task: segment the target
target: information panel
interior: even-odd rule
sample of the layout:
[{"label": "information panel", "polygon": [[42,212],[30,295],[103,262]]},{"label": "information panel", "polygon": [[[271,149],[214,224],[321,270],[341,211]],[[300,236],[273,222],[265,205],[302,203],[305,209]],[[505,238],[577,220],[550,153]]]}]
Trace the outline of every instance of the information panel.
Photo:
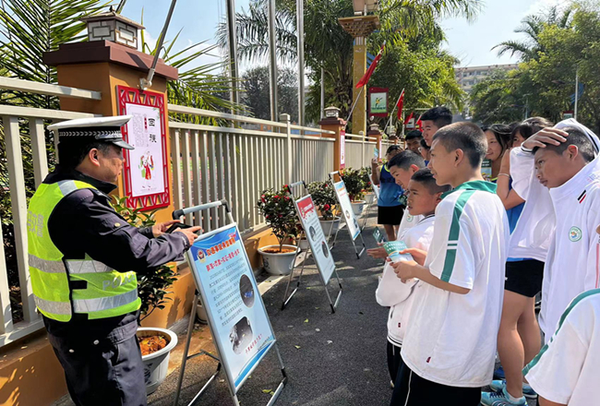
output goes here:
[{"label": "information panel", "polygon": [[227,373],[233,392],[237,393],[238,389],[276,341],[241,238],[236,225],[230,225],[201,236],[194,242],[187,255],[210,322],[215,341],[218,347],[221,361]]},{"label": "information panel", "polygon": [[346,189],[343,181],[338,181],[340,182],[334,183],[335,192],[338,198],[346,223],[348,230],[353,241],[357,238],[360,233],[360,229],[352,208],[349,196]]},{"label": "information panel", "polygon": [[299,216],[316,263],[324,284],[327,285],[335,269],[335,264],[333,259],[323,231],[311,196],[308,195],[295,202]]}]

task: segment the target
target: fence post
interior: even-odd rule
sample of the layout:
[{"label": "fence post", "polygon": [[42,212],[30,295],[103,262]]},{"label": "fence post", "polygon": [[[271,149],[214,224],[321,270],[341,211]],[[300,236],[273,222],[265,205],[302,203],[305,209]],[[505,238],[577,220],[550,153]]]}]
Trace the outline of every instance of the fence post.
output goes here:
[{"label": "fence post", "polygon": [[336,134],[325,134],[322,136],[329,138],[334,138],[334,170],[336,171],[344,168],[344,164],[342,154],[342,149],[346,146],[341,144],[345,141],[345,135],[346,121],[340,118],[339,117],[339,109],[333,107],[328,107],[326,110],[327,117],[322,119],[318,124],[320,125],[321,129],[334,132]]},{"label": "fence post", "polygon": [[285,166],[286,170],[285,174],[286,178],[286,183],[289,184],[293,183],[292,176],[293,167],[292,156],[292,147],[291,130],[290,115],[284,113],[279,116],[279,121],[286,124],[286,132],[287,136],[286,141],[286,161]]},{"label": "fence post", "polygon": [[359,133],[358,133],[361,137],[361,162],[361,167],[369,166],[370,162],[368,162],[368,158],[366,164],[364,163],[365,159],[365,146],[366,139],[364,131],[359,131]]}]

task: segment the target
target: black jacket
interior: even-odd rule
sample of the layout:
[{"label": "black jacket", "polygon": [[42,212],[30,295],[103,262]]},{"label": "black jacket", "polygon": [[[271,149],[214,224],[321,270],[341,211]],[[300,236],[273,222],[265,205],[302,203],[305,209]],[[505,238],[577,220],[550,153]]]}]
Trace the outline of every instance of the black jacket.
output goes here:
[{"label": "black jacket", "polygon": [[[137,228],[132,226],[110,206],[111,199],[107,194],[116,189],[115,185],[94,179],[76,171],[65,171],[60,168],[47,176],[43,183],[49,184],[70,179],[83,181],[94,186],[98,190],[86,189],[77,190],[61,200],[52,213],[48,221],[49,234],[56,247],[64,254],[66,259],[83,259],[86,254],[120,272],[134,271],[139,274],[151,272],[157,267],[174,260],[182,260],[182,255],[189,247],[189,240],[182,233],[166,234],[154,239],[150,228]],[[65,323],[43,317],[49,333],[58,337],[70,337],[89,334],[94,336],[114,334],[124,334],[128,336],[135,332],[137,312],[117,317],[97,320],[88,320],[86,315],[74,314],[70,322]],[[84,288],[84,286],[71,285],[71,289]],[[125,329],[119,328],[128,325]],[[113,332],[114,328],[120,331]]]}]

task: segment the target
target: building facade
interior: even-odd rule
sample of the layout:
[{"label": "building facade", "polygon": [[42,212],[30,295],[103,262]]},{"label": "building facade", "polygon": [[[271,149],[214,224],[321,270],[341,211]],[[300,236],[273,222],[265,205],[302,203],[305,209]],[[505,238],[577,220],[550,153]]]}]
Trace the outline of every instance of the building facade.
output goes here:
[{"label": "building facade", "polygon": [[455,68],[455,76],[458,83],[465,92],[470,93],[473,88],[473,86],[489,77],[494,71],[501,70],[507,72],[518,68],[518,64],[499,64],[497,65],[467,67],[459,67]]}]

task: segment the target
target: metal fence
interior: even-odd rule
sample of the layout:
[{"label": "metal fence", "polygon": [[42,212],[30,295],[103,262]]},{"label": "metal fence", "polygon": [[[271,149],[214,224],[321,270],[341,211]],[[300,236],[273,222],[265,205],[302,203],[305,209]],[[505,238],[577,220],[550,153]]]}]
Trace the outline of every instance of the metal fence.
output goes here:
[{"label": "metal fence", "polygon": [[[210,201],[225,199],[232,203],[232,213],[242,232],[254,230],[264,225],[264,219],[258,214],[257,203],[263,190],[270,188],[278,189],[287,184],[302,180],[308,182],[326,179],[328,173],[333,170],[333,139],[322,137],[335,133],[318,129],[291,125],[288,118],[282,122],[275,122],[222,113],[173,105],[169,105],[169,112],[225,120],[233,126],[215,126],[191,124],[174,121],[169,122],[171,133],[171,155],[173,163],[174,199],[175,207],[187,207]],[[203,214],[188,215],[187,221],[202,226],[207,230],[218,228],[226,221],[222,209],[214,209]],[[271,130],[261,131],[242,128],[246,124],[257,124]],[[319,135],[292,135],[292,130],[298,130]]]},{"label": "metal fence", "polygon": [[374,138],[366,137],[362,135],[346,134],[345,145],[345,162],[346,168],[360,169],[364,167],[369,167],[374,156],[374,151],[377,145]]}]

